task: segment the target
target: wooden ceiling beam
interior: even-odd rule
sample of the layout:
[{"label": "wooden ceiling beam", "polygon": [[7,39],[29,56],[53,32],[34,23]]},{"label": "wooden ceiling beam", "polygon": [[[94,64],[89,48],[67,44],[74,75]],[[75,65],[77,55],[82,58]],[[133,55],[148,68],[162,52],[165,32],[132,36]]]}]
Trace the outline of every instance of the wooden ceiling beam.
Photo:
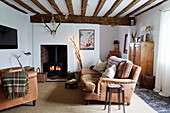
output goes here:
[{"label": "wooden ceiling beam", "polygon": [[134,0],[120,12],[114,17],[118,17],[127,11],[139,2],[141,0]]},{"label": "wooden ceiling beam", "polygon": [[104,16],[105,17],[107,17],[119,6],[123,0],[116,0],[115,2],[109,10]]},{"label": "wooden ceiling beam", "polygon": [[40,13],[36,11],[32,8],[20,0],[13,0],[20,5],[24,8],[25,8],[33,13],[35,13],[39,14]]},{"label": "wooden ceiling beam", "polygon": [[55,11],[60,15],[62,15],[63,14],[54,0],[48,0],[48,1]]},{"label": "wooden ceiling beam", "polygon": [[69,13],[69,15],[74,15],[73,7],[72,4],[72,0],[65,0]]},{"label": "wooden ceiling beam", "polygon": [[12,4],[11,4],[8,2],[4,0],[0,0],[0,1],[13,8],[23,13],[28,14],[28,13],[21,9],[17,7]]},{"label": "wooden ceiling beam", "polygon": [[134,16],[138,16],[154,8],[164,3],[165,2],[169,1],[168,0],[164,0],[155,5],[139,13]]},{"label": "wooden ceiling beam", "polygon": [[[65,15],[60,15],[60,16],[56,14],[53,16],[55,17],[55,21],[58,23],[86,23],[93,24],[108,25],[130,25],[130,21],[133,20],[135,21],[135,18],[133,17],[117,17],[119,18],[111,17],[99,17],[89,16],[91,17],[87,16],[86,17],[79,15],[75,15],[71,16],[71,15],[66,19],[65,20]],[[53,15],[43,14],[38,14],[40,15],[36,15],[29,17],[31,18],[31,22],[34,23],[42,23],[42,17],[43,17],[45,22],[48,23],[50,23],[51,19],[51,16]]]},{"label": "wooden ceiling beam", "polygon": [[85,16],[87,7],[88,1],[89,0],[82,0],[81,11],[81,16]]},{"label": "wooden ceiling beam", "polygon": [[34,4],[46,13],[49,14],[53,14],[47,10],[43,5],[38,2],[38,0],[31,0]]},{"label": "wooden ceiling beam", "polygon": [[94,13],[93,16],[97,16],[100,11],[104,5],[106,1],[107,0],[100,0],[98,3],[98,4]]},{"label": "wooden ceiling beam", "polygon": [[150,0],[138,8],[126,15],[124,16],[126,17],[130,16],[135,13],[139,11],[147,6],[148,6],[157,0]]}]

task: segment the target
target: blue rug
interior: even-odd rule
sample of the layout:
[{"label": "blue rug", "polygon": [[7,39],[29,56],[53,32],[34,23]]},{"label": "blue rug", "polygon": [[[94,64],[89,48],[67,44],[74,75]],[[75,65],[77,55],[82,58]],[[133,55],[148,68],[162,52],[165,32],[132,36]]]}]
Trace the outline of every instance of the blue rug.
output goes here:
[{"label": "blue rug", "polygon": [[163,97],[158,94],[159,93],[152,91],[154,90],[148,90],[144,88],[137,86],[136,85],[135,93],[150,106],[159,113],[170,113],[170,98]]}]

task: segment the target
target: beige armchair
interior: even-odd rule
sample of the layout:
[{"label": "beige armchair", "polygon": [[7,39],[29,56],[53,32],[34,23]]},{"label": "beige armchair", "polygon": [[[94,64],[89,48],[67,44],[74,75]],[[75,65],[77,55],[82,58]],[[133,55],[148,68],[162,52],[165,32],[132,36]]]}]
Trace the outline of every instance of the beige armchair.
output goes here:
[{"label": "beige armchair", "polygon": [[[128,79],[106,78],[101,77],[101,74],[97,72],[90,69],[84,68],[82,70],[81,82],[83,93],[83,97],[85,101],[86,99],[86,104],[88,104],[90,99],[91,100],[104,101],[105,101],[106,89],[107,85],[112,83],[119,84],[123,85],[125,93],[125,103],[127,103],[127,105],[130,105],[131,100],[137,81],[137,80],[141,71],[141,67],[137,66],[138,65],[133,65],[130,75]],[[112,102],[118,103],[117,93],[113,93],[112,96]],[[119,101],[122,102],[122,100]]]}]

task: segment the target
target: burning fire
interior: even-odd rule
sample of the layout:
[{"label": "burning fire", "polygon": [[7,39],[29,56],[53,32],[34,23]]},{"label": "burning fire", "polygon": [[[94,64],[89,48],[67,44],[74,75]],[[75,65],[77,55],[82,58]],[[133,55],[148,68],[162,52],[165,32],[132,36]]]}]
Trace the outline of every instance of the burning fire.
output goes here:
[{"label": "burning fire", "polygon": [[56,66],[56,71],[61,71],[61,67],[60,66]]},{"label": "burning fire", "polygon": [[61,67],[59,66],[53,67],[55,66],[50,66],[50,71],[54,71],[54,69],[57,71],[61,71]]},{"label": "burning fire", "polygon": [[50,66],[50,71],[54,71],[54,66]]}]

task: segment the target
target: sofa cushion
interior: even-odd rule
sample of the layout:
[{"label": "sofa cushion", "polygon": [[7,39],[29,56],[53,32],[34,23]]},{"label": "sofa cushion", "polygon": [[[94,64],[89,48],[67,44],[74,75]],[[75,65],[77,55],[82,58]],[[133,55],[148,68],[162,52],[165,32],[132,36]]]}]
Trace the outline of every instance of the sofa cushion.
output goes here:
[{"label": "sofa cushion", "polygon": [[82,68],[82,70],[81,74],[83,75],[88,74],[96,75],[100,75],[102,74],[94,70],[88,69],[90,68]]},{"label": "sofa cushion", "polygon": [[96,84],[98,80],[101,76],[99,75],[94,75],[86,74],[88,75],[83,75],[81,78],[82,86],[82,90],[85,91],[90,92],[94,92],[96,87]]},{"label": "sofa cushion", "polygon": [[97,71],[101,73],[103,73],[105,70],[107,63],[107,61],[102,62],[100,59],[99,59],[95,66],[94,66],[93,70]]},{"label": "sofa cushion", "polygon": [[129,77],[133,64],[131,61],[127,60],[126,61],[122,61],[118,64],[117,69],[116,78],[128,79],[127,78]]},{"label": "sofa cushion", "polygon": [[106,69],[104,73],[103,72],[102,77],[114,78],[116,74],[116,65],[112,65],[110,68]]},{"label": "sofa cushion", "polygon": [[110,56],[112,57],[109,57],[107,65],[107,68],[111,67],[112,65],[116,65],[116,66],[124,59],[120,58],[119,58],[115,56]]}]

